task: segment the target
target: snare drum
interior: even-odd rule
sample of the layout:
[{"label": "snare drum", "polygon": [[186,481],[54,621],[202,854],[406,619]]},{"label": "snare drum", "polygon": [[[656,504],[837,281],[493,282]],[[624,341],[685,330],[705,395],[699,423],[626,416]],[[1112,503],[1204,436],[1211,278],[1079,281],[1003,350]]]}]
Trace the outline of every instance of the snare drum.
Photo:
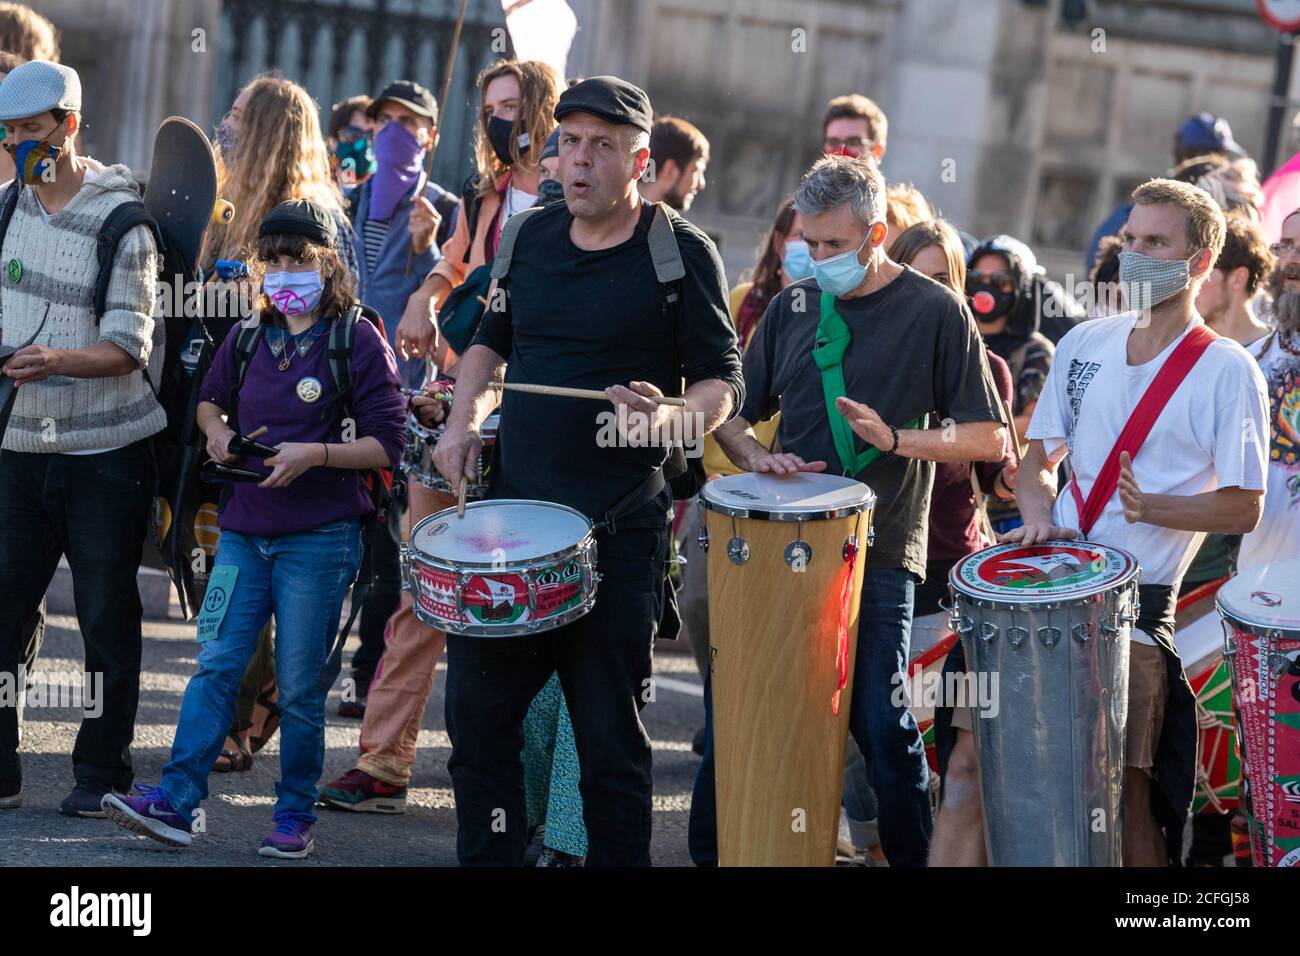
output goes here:
[{"label": "snare drum", "polygon": [[1229,667],[1238,727],[1238,741],[1243,767],[1243,796],[1249,819],[1253,862],[1256,867],[1300,867],[1300,558],[1248,569],[1222,586],[1216,596],[1216,606],[1224,620],[1225,658]]},{"label": "snare drum", "polygon": [[1121,811],[1128,687],[1129,633],[1138,613],[1138,562],[1129,553],[1091,542],[1052,541],[1037,545],[1003,544],[970,555],[953,566],[949,581],[953,599],[951,627],[962,639],[968,670],[962,689],[976,699],[947,702],[976,708],[973,720],[990,865],[1000,866],[1118,866],[1122,864]]},{"label": "snare drum", "polygon": [[[445,431],[445,422],[431,427],[423,426],[413,412],[407,416],[407,443],[401,466],[402,473],[426,488],[454,495],[458,490],[438,472],[433,462],[433,452]],[[480,429],[480,436],[483,445],[479,460],[477,477],[469,483],[466,496],[468,500],[481,500],[487,495],[490,478],[491,461],[499,423],[499,413],[494,413],[487,418]]]},{"label": "snare drum", "polygon": [[429,626],[453,634],[487,638],[523,636],[560,627],[586,614],[594,604],[598,580],[593,524],[580,512],[559,504],[531,500],[501,499],[469,503],[462,520],[454,507],[426,517],[413,528],[410,544],[401,547],[403,588],[412,592],[414,615]]}]

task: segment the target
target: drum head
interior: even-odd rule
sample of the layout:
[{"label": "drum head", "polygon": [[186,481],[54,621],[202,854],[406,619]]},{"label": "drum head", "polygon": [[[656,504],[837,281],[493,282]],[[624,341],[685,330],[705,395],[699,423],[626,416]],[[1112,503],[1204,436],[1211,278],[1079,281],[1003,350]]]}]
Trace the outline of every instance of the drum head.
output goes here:
[{"label": "drum head", "polygon": [[973,598],[1013,603],[1057,603],[1107,592],[1133,578],[1138,572],[1138,563],[1130,553],[1091,542],[1051,541],[1027,547],[1017,543],[1000,545],[973,554],[959,561],[950,572],[950,582],[957,591]]},{"label": "drum head", "polygon": [[416,414],[412,412],[407,415],[406,427],[409,433],[420,437],[426,440],[426,441],[439,435],[441,431],[441,425],[437,425],[430,427],[426,427],[421,424]]},{"label": "drum head", "polygon": [[412,531],[412,547],[418,552],[434,559],[466,566],[494,566],[524,564],[569,550],[579,543],[592,529],[591,521],[575,510],[555,503],[526,500],[502,499],[475,502],[467,505],[464,519],[458,519],[455,507],[424,518]]},{"label": "drum head", "polygon": [[1216,605],[1224,616],[1253,630],[1300,631],[1300,559],[1292,559],[1252,568],[1240,573],[1222,586],[1216,594]]},{"label": "drum head", "polygon": [[875,495],[866,485],[846,477],[807,472],[786,476],[744,472],[739,474],[717,478],[706,483],[699,495],[705,508],[729,515],[775,520],[821,520],[859,513],[874,505]]}]

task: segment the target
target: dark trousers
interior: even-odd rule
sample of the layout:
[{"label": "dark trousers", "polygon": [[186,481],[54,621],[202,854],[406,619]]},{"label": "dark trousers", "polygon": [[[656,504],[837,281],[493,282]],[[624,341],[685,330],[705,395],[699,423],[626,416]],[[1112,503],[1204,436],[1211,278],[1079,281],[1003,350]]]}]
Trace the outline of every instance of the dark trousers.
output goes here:
[{"label": "dark trousers", "polygon": [[369,541],[359,579],[370,583],[364,596],[358,624],[360,645],[352,657],[351,670],[360,685],[362,694],[373,678],[385,648],[386,625],[391,616],[398,610],[401,594],[401,578],[399,548],[405,524],[406,505],[405,496],[395,494],[387,509],[384,523],[366,531]]},{"label": "dark trousers", "polygon": [[[905,675],[908,658],[915,577],[904,569],[870,569],[864,574],[849,729],[865,760],[872,789],[876,795],[882,848],[891,867],[926,865],[932,823],[928,791],[928,769],[918,725],[909,710],[892,702],[898,684],[895,675]],[[689,821],[688,844],[692,859],[699,865],[717,865],[716,800],[712,731],[711,681],[705,680],[706,749],[695,783]]]},{"label": "dark trousers", "polygon": [[[84,456],[0,452],[0,609],[0,671],[15,673],[28,635],[23,625],[32,619],[55,572],[60,557],[66,555],[72,573],[75,607],[85,647],[85,672],[102,676],[103,712],[95,719],[83,719],[71,757],[76,781],[102,788],[128,789],[133,779],[129,750],[139,697],[142,608],[136,582],[155,484],[154,460],[147,440],[114,451]],[[17,754],[18,716],[15,708],[0,707],[0,781],[20,783],[21,769]]]},{"label": "dark trousers", "polygon": [[653,696],[652,645],[663,607],[663,590],[668,548],[668,530],[621,529],[616,535],[597,534],[598,569],[601,575],[594,609],[570,625],[537,636],[491,639],[447,635],[446,723],[453,749],[447,765],[453,780],[458,826],[457,851],[461,865],[521,866],[526,845],[527,827],[523,765],[523,721],[531,703],[553,673],[558,673],[570,714],[580,766],[580,789],[588,838],[587,865],[650,865],[652,791],[650,742],[638,713]]}]

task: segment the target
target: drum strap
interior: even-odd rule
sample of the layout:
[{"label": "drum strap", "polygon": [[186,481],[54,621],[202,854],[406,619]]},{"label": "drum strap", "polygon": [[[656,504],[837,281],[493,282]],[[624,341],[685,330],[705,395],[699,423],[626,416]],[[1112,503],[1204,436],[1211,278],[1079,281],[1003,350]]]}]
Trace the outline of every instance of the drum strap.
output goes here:
[{"label": "drum strap", "polygon": [[[847,324],[835,308],[835,296],[822,292],[820,299],[820,319],[816,334],[816,344],[811,354],[820,372],[827,412],[835,447],[845,475],[851,477],[860,473],[884,454],[879,448],[871,447],[860,453],[855,451],[855,435],[848,421],[837,409],[837,399],[847,394],[843,369],[843,358],[853,338]],[[928,415],[924,412],[901,428],[926,428],[928,423]]]},{"label": "drum strap", "polygon": [[1219,337],[1206,325],[1200,324],[1190,330],[1166,360],[1144,393],[1105,460],[1086,501],[1080,489],[1076,470],[1070,486],[1079,516],[1079,527],[1085,538],[1116,491],[1120,470],[1120,454],[1125,451],[1134,459],[1172,396],[1206,350]]}]

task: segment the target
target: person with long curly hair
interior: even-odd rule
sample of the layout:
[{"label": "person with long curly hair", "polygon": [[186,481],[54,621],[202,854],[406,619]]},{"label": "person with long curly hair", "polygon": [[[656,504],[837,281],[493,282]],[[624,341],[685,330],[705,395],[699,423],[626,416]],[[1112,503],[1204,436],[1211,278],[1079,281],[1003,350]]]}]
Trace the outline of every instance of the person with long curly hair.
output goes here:
[{"label": "person with long curly hair", "polygon": [[[480,105],[474,147],[476,171],[464,184],[453,233],[442,248],[443,255],[409,299],[397,330],[397,343],[400,356],[425,356],[433,348],[437,323],[443,321],[439,312],[453,290],[472,279],[486,289],[486,268],[494,260],[502,227],[513,214],[536,204],[541,177],[540,160],[548,135],[555,127],[554,111],[565,83],[552,67],[539,61],[499,60],[479,74]],[[457,356],[444,339],[438,343],[437,365],[443,369],[453,365]],[[473,313],[476,296],[470,295],[466,304]],[[460,341],[467,342],[474,332],[472,327]]]}]

